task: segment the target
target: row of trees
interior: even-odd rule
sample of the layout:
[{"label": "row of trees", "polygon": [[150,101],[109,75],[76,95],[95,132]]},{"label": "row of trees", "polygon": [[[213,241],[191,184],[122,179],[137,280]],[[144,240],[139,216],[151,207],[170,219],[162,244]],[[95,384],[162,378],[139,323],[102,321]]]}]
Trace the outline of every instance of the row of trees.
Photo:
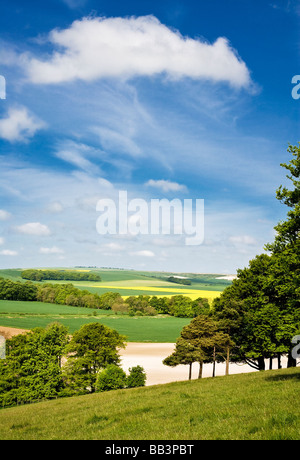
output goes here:
[{"label": "row of trees", "polygon": [[125,299],[117,292],[107,292],[101,295],[77,288],[72,283],[62,284],[44,283],[38,286],[30,281],[25,282],[13,281],[6,279],[0,278],[0,299],[9,300],[36,301],[81,307],[106,310],[112,310],[118,314],[127,314],[131,316],[151,316],[159,314],[166,314],[177,317],[194,317],[204,311],[209,311],[209,305],[207,299],[200,298],[193,300],[186,296],[180,295],[159,298],[156,296],[141,295],[137,296],[131,296]]},{"label": "row of trees", "polygon": [[118,388],[129,388],[145,385],[146,376],[143,368],[139,366],[130,368],[128,377],[120,366],[119,349],[125,347],[125,337],[113,330],[99,323],[93,323],[84,325],[70,337],[66,327],[58,323],[54,323],[45,328],[37,328],[30,332],[18,335],[6,341],[6,359],[0,359],[0,406],[5,407],[47,399],[91,393],[97,391],[105,391]]},{"label": "row of trees", "polygon": [[165,314],[177,317],[195,317],[203,311],[209,311],[209,304],[207,299],[200,298],[193,300],[186,296],[180,295],[159,298],[155,296],[142,295],[136,296],[130,296],[125,299],[117,292],[107,292],[103,294],[91,293],[88,291],[75,288],[72,284],[44,284],[38,287],[37,294],[37,300],[43,302],[61,304],[107,310],[112,310],[118,314],[127,314],[131,316],[153,316],[159,314]]},{"label": "row of trees", "polygon": [[209,304],[207,299],[199,297],[195,301],[186,296],[181,295],[177,295],[169,297],[162,297],[143,295],[138,296],[130,296],[124,300],[121,296],[117,297],[111,307],[113,311],[134,316],[144,315],[151,316],[159,314],[165,314],[177,317],[183,317],[192,318],[198,315],[202,312],[209,310]]},{"label": "row of trees", "polygon": [[37,301],[37,295],[38,289],[36,285],[28,281],[29,282],[12,281],[8,279],[0,278],[0,299],[5,300],[9,300],[32,301]]},{"label": "row of trees", "polygon": [[264,370],[266,358],[270,360],[270,369],[275,357],[278,361],[278,367],[281,368],[281,355],[288,355],[288,367],[297,365],[293,352],[293,337],[300,334],[300,178],[300,148],[296,146],[289,146],[288,152],[293,154],[290,163],[281,165],[289,171],[287,178],[293,183],[293,190],[280,186],[277,192],[277,198],[289,208],[286,220],[275,226],[276,234],[274,242],[266,245],[266,253],[260,254],[250,261],[248,267],[237,271],[237,279],[223,291],[219,298],[214,300],[212,308],[207,315],[200,315],[184,328],[177,342],[175,352],[164,361],[165,365],[189,364],[191,368],[192,362],[200,362],[200,377],[203,362],[214,362],[226,359],[226,373],[230,362],[243,362],[258,370]]},{"label": "row of trees", "polygon": [[191,285],[191,281],[188,279],[184,278],[180,278],[176,276],[171,276],[167,278],[168,283],[169,282],[171,282],[184,285]]},{"label": "row of trees", "polygon": [[54,280],[58,280],[81,281],[101,281],[101,276],[95,273],[84,272],[80,272],[76,270],[48,270],[32,269],[28,269],[21,272],[21,278],[33,281]]}]

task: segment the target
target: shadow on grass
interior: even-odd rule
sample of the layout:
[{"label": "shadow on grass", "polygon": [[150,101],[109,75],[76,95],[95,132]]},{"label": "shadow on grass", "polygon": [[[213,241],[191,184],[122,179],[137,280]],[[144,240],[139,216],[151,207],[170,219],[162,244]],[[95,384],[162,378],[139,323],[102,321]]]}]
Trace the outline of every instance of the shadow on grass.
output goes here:
[{"label": "shadow on grass", "polygon": [[280,374],[268,376],[267,375],[266,380],[275,381],[297,380],[299,380],[300,382],[300,368],[297,369],[299,370],[294,370],[296,371],[292,372],[285,374]]}]

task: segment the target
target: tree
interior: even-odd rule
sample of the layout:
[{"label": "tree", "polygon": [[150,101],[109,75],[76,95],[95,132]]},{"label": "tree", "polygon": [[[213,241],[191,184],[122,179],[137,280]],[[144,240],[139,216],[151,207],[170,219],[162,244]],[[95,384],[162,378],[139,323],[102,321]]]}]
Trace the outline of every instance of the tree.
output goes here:
[{"label": "tree", "polygon": [[100,371],[97,377],[95,388],[98,392],[120,389],[125,388],[126,384],[126,378],[127,380],[126,373],[120,367],[115,364],[109,364],[106,368]]},{"label": "tree", "polygon": [[[227,288],[224,292],[223,296],[214,299],[213,306],[213,317],[217,320],[218,324],[219,330],[222,331],[232,338],[238,333],[242,322],[242,318],[241,314],[243,306],[243,302],[238,300],[233,299],[229,294],[231,288]],[[230,352],[234,347],[233,343],[231,348],[229,343],[226,348],[226,365],[225,374],[228,375],[229,374]]]},{"label": "tree", "polygon": [[189,380],[191,380],[192,372],[192,363],[197,362],[202,359],[191,344],[187,342],[180,336],[176,341],[175,348],[174,352],[169,356],[163,360],[163,364],[171,367],[175,367],[178,365],[189,365]]},{"label": "tree", "polygon": [[123,300],[119,293],[115,292],[106,292],[100,296],[99,303],[99,308],[102,309],[107,310],[111,309],[112,305],[116,303],[121,303],[124,301]]},{"label": "tree", "polygon": [[289,163],[283,163],[280,165],[290,172],[286,176],[292,183],[293,187],[291,190],[286,187],[281,185],[276,192],[277,199],[288,207],[287,219],[278,223],[275,227],[276,234],[274,242],[266,245],[266,249],[272,253],[272,275],[270,278],[270,285],[275,293],[276,299],[276,303],[287,326],[283,335],[281,335],[281,342],[288,350],[288,366],[295,366],[297,361],[291,357],[291,338],[300,331],[300,302],[299,298],[300,286],[300,177],[300,142],[298,146],[289,145],[288,152],[292,154],[292,158]]},{"label": "tree", "polygon": [[293,190],[280,186],[277,192],[277,198],[291,209],[287,212],[287,220],[279,223],[275,228],[276,234],[274,242],[266,245],[265,249],[270,253],[257,256],[249,262],[249,266],[237,272],[238,278],[233,281],[232,285],[224,290],[219,299],[214,302],[214,311],[216,316],[221,322],[235,342],[233,360],[243,361],[256,369],[263,370],[265,366],[265,359],[269,357],[271,369],[273,357],[277,355],[280,367],[280,357],[282,353],[288,353],[288,366],[296,364],[291,355],[291,340],[300,330],[300,238],[300,148],[295,146],[289,146],[288,152],[292,153],[293,157],[289,164],[281,164],[291,173],[286,177],[293,182]]},{"label": "tree", "polygon": [[145,385],[146,381],[146,374],[143,367],[142,367],[138,365],[137,366],[130,368],[129,369],[129,374],[127,377],[126,386],[129,388],[140,387]]},{"label": "tree", "polygon": [[61,358],[68,340],[67,328],[59,324],[55,323],[45,328],[37,328],[28,333],[18,335],[6,341],[6,358],[0,361],[0,405],[6,406],[31,402],[47,398],[50,399],[59,396],[64,389],[64,383],[62,375],[61,362]]},{"label": "tree", "polygon": [[182,329],[180,337],[177,339],[174,353],[165,359],[163,363],[170,366],[176,366],[179,364],[189,364],[189,379],[191,379],[192,362],[199,362],[199,373],[198,378],[202,378],[203,366],[204,362],[213,362],[214,366],[217,359],[218,361],[228,346],[232,346],[232,342],[229,336],[223,332],[218,330],[218,325],[216,321],[207,315],[200,315],[195,318],[186,326]]},{"label": "tree", "polygon": [[[258,370],[265,370],[265,359],[270,359],[270,367],[272,367],[272,358],[277,355],[279,359],[281,353],[288,353],[290,346],[290,339],[287,338],[291,332],[290,317],[281,309],[277,294],[272,281],[274,274],[274,257],[266,254],[261,254],[250,261],[248,267],[237,271],[238,277],[233,281],[232,285],[224,290],[219,299],[214,301],[214,314],[221,323],[221,327],[225,327],[235,343],[231,359],[235,361],[242,361]],[[283,344],[283,336],[286,336],[286,342]]]},{"label": "tree", "polygon": [[98,372],[112,363],[116,365],[119,363],[119,357],[118,348],[125,348],[125,336],[121,335],[115,330],[109,328],[96,322],[83,325],[79,330],[75,332],[70,342],[67,350],[69,354],[68,361],[65,371],[65,376],[70,387],[76,391],[85,392],[94,392]]}]

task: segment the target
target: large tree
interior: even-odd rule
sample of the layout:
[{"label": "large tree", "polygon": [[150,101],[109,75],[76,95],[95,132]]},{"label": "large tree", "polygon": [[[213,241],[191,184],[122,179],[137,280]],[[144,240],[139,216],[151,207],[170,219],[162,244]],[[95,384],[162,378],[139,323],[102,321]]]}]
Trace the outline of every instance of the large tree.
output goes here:
[{"label": "large tree", "polygon": [[68,329],[60,324],[54,323],[45,328],[37,328],[30,332],[18,335],[6,341],[6,358],[0,361],[0,405],[5,406],[32,402],[46,398],[49,399],[59,396],[64,388],[61,365],[61,358],[68,340]]},{"label": "large tree", "polygon": [[296,365],[296,361],[291,357],[291,338],[300,331],[300,144],[297,146],[289,145],[288,152],[292,154],[292,158],[289,163],[280,164],[289,172],[286,176],[291,183],[292,187],[290,190],[287,186],[280,186],[276,193],[277,199],[288,207],[287,217],[286,220],[279,222],[275,228],[276,233],[274,242],[266,245],[266,249],[272,254],[272,272],[269,280],[269,284],[275,294],[276,299],[276,303],[287,326],[281,332],[281,342],[285,347],[289,347],[288,360],[288,365],[292,366]]},{"label": "large tree", "polygon": [[213,364],[223,356],[228,346],[232,346],[232,342],[229,335],[219,330],[217,322],[214,319],[207,315],[199,315],[193,319],[190,323],[182,329],[180,337],[177,340],[175,350],[172,354],[163,361],[164,364],[171,366],[175,366],[179,364],[189,364],[190,368],[189,373],[189,379],[191,379],[192,362],[199,362],[199,371],[198,378],[202,378],[203,366],[204,362],[213,362]]},{"label": "large tree", "polygon": [[98,373],[101,369],[105,368],[110,364],[119,364],[119,348],[125,348],[125,337],[116,331],[97,322],[83,325],[79,330],[75,332],[70,342],[67,350],[69,354],[67,363],[65,367],[65,377],[69,386],[74,390],[81,392],[94,392]]},{"label": "large tree", "polygon": [[300,331],[300,194],[300,147],[290,146],[288,150],[294,156],[289,164],[281,164],[291,173],[286,177],[293,182],[293,190],[280,186],[277,192],[277,198],[290,208],[286,221],[281,222],[275,227],[276,235],[273,243],[265,245],[270,254],[261,254],[249,262],[249,266],[237,272],[238,277],[229,288],[225,289],[218,300],[214,301],[214,310],[218,319],[223,321],[224,327],[228,323],[228,331],[236,344],[233,355],[234,359],[242,361],[257,369],[261,370],[265,369],[265,359],[270,357],[270,368],[272,364],[272,358],[277,354],[279,361],[282,353],[288,354],[288,366],[295,365],[295,361],[291,356],[291,339]]}]

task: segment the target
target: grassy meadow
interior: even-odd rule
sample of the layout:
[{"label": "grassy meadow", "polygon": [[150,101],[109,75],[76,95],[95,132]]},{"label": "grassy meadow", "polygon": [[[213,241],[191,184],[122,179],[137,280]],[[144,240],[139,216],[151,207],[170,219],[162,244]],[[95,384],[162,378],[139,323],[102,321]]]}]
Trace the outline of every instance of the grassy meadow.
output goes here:
[{"label": "grassy meadow", "polygon": [[[129,342],[175,342],[183,327],[190,322],[190,318],[178,318],[165,316],[149,317],[130,317],[126,315],[117,315],[109,310],[98,310],[37,302],[24,302],[0,300],[0,326],[13,327],[23,329],[31,329],[35,327],[46,327],[50,322],[58,321],[68,327],[71,334],[85,323],[97,321],[116,330],[127,337]],[[182,274],[190,279],[192,284],[188,286],[172,283],[165,280],[173,273],[141,272],[131,270],[103,269],[92,269],[78,268],[77,271],[90,271],[100,274],[102,282],[75,281],[71,284],[80,289],[84,289],[94,293],[102,294],[109,291],[117,292],[124,297],[141,294],[160,297],[178,295],[188,296],[193,299],[204,297],[211,301],[220,294],[225,287],[231,283],[229,281],[217,279],[219,275],[206,275]],[[0,270],[0,277],[25,282],[21,277],[21,269]],[[43,283],[66,283],[66,281],[57,281],[51,280]]]},{"label": "grassy meadow", "polygon": [[0,410],[0,439],[21,440],[246,440],[300,440],[299,386],[300,380],[300,368],[293,368],[195,380],[124,390],[119,390],[37,403],[18,407],[4,409]]}]

